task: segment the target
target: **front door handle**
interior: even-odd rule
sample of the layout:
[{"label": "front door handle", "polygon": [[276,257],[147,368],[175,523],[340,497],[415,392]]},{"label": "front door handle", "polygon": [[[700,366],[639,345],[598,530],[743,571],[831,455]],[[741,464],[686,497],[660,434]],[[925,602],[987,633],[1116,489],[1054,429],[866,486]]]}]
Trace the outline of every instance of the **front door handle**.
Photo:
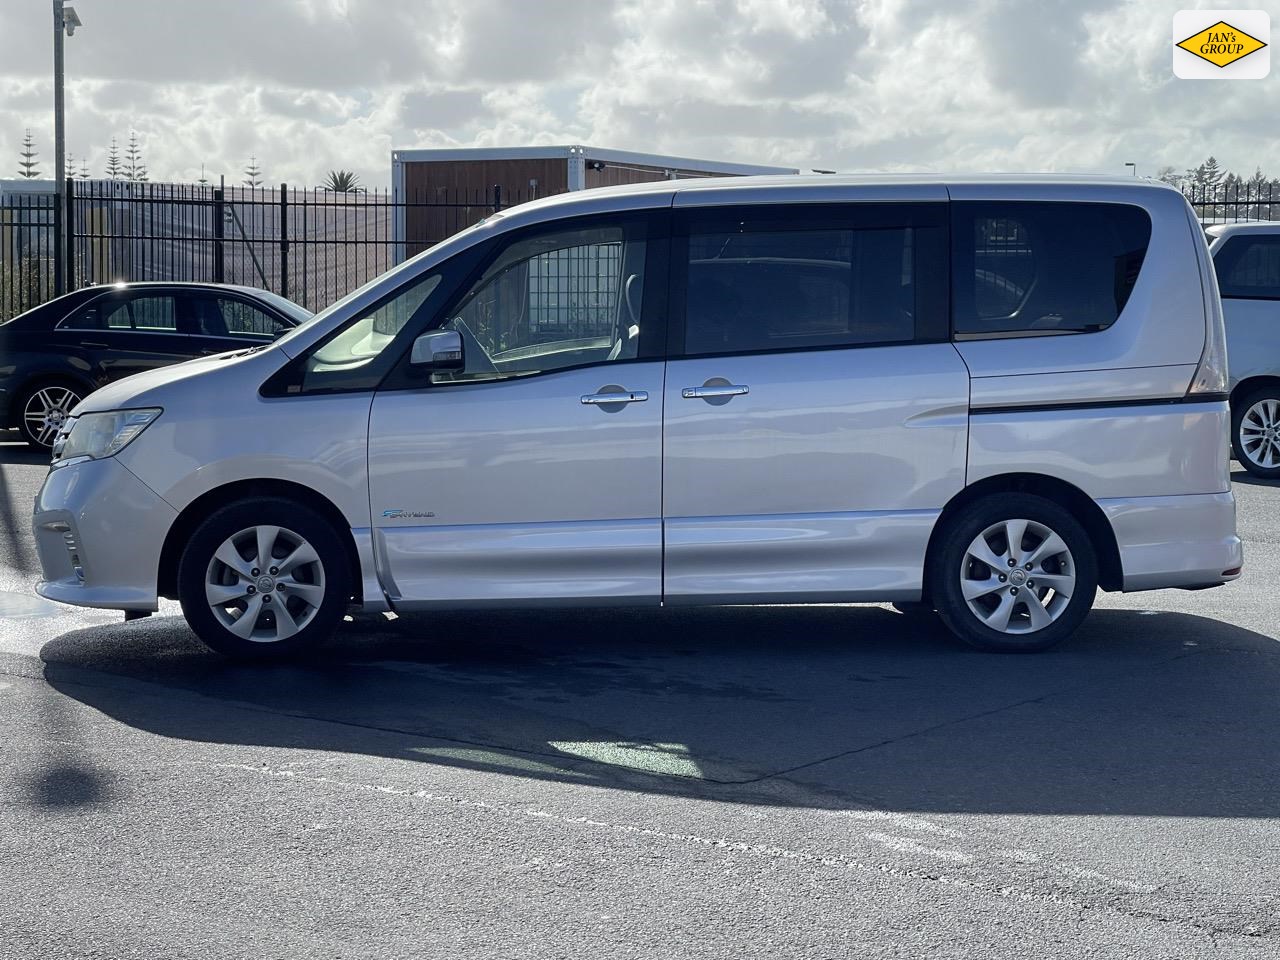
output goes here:
[{"label": "front door handle", "polygon": [[624,391],[621,392],[589,394],[580,396],[580,402],[585,405],[621,404],[647,401],[649,396],[647,391]]},{"label": "front door handle", "polygon": [[101,342],[85,341],[81,341],[80,346],[88,348],[94,348],[105,349],[109,348],[109,344]]},{"label": "front door handle", "polygon": [[749,394],[749,389],[748,385],[724,384],[722,385],[706,385],[698,387],[686,387],[682,389],[681,396],[686,399],[725,398]]}]

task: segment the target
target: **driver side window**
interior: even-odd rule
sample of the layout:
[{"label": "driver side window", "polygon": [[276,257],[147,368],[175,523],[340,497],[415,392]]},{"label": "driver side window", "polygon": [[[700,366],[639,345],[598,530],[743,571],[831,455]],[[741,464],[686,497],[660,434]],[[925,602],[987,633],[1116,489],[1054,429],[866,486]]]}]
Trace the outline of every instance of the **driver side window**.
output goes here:
[{"label": "driver side window", "polygon": [[443,329],[459,331],[464,343],[465,370],[434,372],[432,381],[441,383],[504,379],[588,364],[636,358],[639,346],[646,245],[618,224],[559,232],[518,240],[504,250],[464,296]]}]

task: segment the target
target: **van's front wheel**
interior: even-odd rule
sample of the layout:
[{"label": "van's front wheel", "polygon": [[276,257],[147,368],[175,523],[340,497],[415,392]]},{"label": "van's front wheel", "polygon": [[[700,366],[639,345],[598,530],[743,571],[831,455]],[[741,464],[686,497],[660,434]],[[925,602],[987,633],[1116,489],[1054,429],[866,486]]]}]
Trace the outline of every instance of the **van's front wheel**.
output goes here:
[{"label": "van's front wheel", "polygon": [[267,498],[230,504],[216,511],[195,530],[179,562],[178,593],[186,620],[202,641],[216,651],[237,659],[280,659],[310,652],[333,633],[345,610],[350,592],[350,576],[345,548],[330,522],[310,509],[285,499]]},{"label": "van's front wheel", "polygon": [[932,597],[942,620],[963,641],[981,649],[1002,652],[1035,652],[1054,646],[1075,631],[1092,607],[1099,579],[1096,553],[1085,529],[1067,510],[1044,498],[1027,494],[1007,494],[978,500],[948,522],[929,569]]}]

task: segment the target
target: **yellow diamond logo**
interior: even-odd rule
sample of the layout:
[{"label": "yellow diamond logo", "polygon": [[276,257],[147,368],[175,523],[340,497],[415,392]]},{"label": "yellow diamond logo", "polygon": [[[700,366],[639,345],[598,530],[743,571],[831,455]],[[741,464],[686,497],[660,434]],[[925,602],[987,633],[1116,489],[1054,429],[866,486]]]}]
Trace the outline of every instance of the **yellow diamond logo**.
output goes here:
[{"label": "yellow diamond logo", "polygon": [[1264,42],[1232,26],[1224,21],[1220,21],[1178,43],[1177,46],[1219,67],[1225,67],[1267,46]]}]

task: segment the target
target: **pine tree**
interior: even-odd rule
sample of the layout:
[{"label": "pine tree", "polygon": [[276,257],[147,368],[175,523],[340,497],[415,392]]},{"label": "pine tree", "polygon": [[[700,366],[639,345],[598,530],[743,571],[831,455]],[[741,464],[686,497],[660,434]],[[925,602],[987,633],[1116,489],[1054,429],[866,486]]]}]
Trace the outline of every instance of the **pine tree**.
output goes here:
[{"label": "pine tree", "polygon": [[261,185],[261,171],[256,156],[250,156],[248,164],[244,171],[245,177],[246,178],[242,181],[245,187],[256,188]]},{"label": "pine tree", "polygon": [[1260,202],[1265,198],[1270,198],[1275,192],[1271,186],[1271,182],[1256,165],[1254,174],[1247,179],[1242,181],[1246,198],[1254,201],[1250,206],[1247,213],[1251,219],[1268,219],[1271,214],[1271,204]]},{"label": "pine tree", "polygon": [[1215,190],[1221,183],[1226,173],[1227,172],[1220,167],[1219,163],[1214,156],[1210,155],[1200,169],[1203,171],[1203,178],[1205,187],[1210,190]]},{"label": "pine tree", "polygon": [[114,180],[118,180],[122,178],[123,172],[123,166],[120,160],[117,140],[113,136],[108,152],[106,167],[106,174],[109,179]]},{"label": "pine tree", "polygon": [[74,155],[67,154],[65,160],[64,175],[66,179],[73,179],[77,176],[76,172]]},{"label": "pine tree", "polygon": [[32,179],[40,176],[39,163],[31,131],[28,127],[25,132],[21,154],[19,175],[24,178]]},{"label": "pine tree", "polygon": [[202,186],[206,186],[209,182],[205,172],[205,164],[202,162],[200,176],[197,182]]},{"label": "pine tree", "polygon": [[129,140],[126,149],[124,169],[124,178],[133,181],[144,181],[148,179],[146,166],[143,160],[142,154],[136,131],[131,130]]},{"label": "pine tree", "polygon": [[90,175],[87,159],[82,159],[81,162],[79,174],[79,178],[85,180],[89,179]]}]

